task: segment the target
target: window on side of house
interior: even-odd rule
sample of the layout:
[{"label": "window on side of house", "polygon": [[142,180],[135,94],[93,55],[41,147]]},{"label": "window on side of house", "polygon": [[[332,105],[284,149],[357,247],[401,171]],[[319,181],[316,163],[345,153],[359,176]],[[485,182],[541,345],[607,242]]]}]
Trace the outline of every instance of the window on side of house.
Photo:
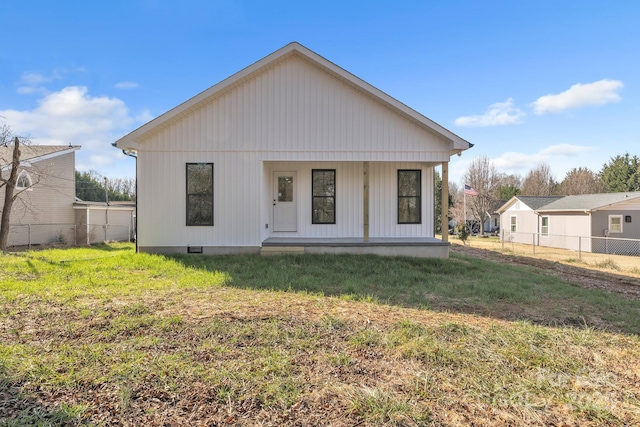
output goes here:
[{"label": "window on side of house", "polygon": [[31,177],[30,177],[29,173],[24,170],[22,170],[19,174],[16,183],[16,190],[22,190],[30,188],[33,185]]},{"label": "window on side of house", "polygon": [[312,224],[336,224],[335,208],[336,204],[336,169],[312,169]]},{"label": "window on side of house", "polygon": [[542,215],[541,220],[540,232],[542,236],[549,236],[549,217],[547,216],[543,216]]},{"label": "window on side of house", "polygon": [[608,220],[608,228],[610,233],[622,233],[623,231],[623,216],[621,215],[609,215]]},{"label": "window on side of house", "polygon": [[186,205],[186,226],[213,226],[213,163],[186,163],[186,188],[187,192]]},{"label": "window on side of house", "polygon": [[421,170],[398,170],[398,224],[421,224]]},{"label": "window on side of house", "polygon": [[511,216],[510,219],[510,231],[514,233],[517,232],[517,216]]}]

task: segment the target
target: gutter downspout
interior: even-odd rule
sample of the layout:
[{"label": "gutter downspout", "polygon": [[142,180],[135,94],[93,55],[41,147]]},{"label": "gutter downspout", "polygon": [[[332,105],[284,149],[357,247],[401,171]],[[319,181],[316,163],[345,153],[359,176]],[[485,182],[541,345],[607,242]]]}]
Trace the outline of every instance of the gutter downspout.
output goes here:
[{"label": "gutter downspout", "polygon": [[[134,151],[130,150],[122,149],[123,154],[130,157],[134,158],[136,162],[136,182],[135,186],[136,190],[136,195],[135,206],[136,218],[133,229],[135,230],[136,239],[135,240],[136,249],[136,253],[139,251],[137,233],[138,232],[137,227],[137,222],[138,204],[137,200],[138,196],[138,183],[137,179],[138,173],[138,169],[137,154],[134,154]],[[117,148],[115,141],[112,146]]]}]

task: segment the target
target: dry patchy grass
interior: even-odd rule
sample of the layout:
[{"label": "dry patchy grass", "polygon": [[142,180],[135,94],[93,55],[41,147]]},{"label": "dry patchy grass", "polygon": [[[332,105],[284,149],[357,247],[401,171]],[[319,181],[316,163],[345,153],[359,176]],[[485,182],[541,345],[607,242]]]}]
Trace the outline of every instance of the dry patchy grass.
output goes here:
[{"label": "dry patchy grass", "polygon": [[[604,333],[590,328],[555,328],[472,315],[377,304],[315,294],[229,287],[226,274],[187,268],[170,260],[124,252],[111,258],[138,289],[111,282],[102,292],[82,292],[65,284],[73,281],[52,255],[42,254],[43,264],[31,259],[31,281],[50,267],[60,283],[49,283],[49,294],[8,291],[0,307],[0,425],[206,425],[377,426],[448,425],[503,426],[507,425],[620,426],[640,424],[640,341],[637,335]],[[95,269],[72,270],[87,275],[87,283],[99,281],[96,253],[68,252],[69,257],[84,257]],[[6,267],[0,283],[8,283],[10,276],[23,274],[23,269]]]}]

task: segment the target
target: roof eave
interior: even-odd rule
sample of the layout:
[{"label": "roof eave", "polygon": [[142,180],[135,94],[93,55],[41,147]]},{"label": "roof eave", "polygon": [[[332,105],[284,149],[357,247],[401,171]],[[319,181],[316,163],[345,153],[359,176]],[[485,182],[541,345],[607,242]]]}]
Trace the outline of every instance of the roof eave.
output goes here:
[{"label": "roof eave", "polygon": [[119,139],[114,144],[116,148],[136,151],[139,147],[139,142],[145,139],[147,135],[177,119],[211,98],[270,67],[275,65],[292,55],[298,55],[305,59],[309,60],[340,79],[366,93],[423,128],[442,137],[454,145],[450,151],[451,155],[460,153],[472,147],[472,144],[445,128],[356,76],[307,48],[296,42],[293,42],[270,54],[161,115]]}]

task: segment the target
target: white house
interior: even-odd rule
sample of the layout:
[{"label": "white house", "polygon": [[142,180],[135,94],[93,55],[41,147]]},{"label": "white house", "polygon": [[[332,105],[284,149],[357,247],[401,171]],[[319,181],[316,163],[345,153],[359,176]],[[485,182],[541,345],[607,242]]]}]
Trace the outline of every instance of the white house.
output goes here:
[{"label": "white house", "polygon": [[448,242],[434,239],[434,167],[443,165],[443,182],[448,183],[447,170],[450,157],[472,147],[468,142],[331,62],[297,43],[291,43],[194,97],[116,141],[115,147],[137,156],[137,226],[138,250],[147,252],[223,254],[280,251],[376,253],[448,257]]},{"label": "white house", "polygon": [[535,211],[543,206],[553,202],[562,198],[561,196],[524,196],[518,195],[513,197],[499,208],[496,213],[500,215],[501,233],[502,238],[506,241],[528,244],[537,243],[538,231],[540,229],[539,218]]},{"label": "white house", "polygon": [[496,211],[501,215],[501,221],[504,225],[500,236],[506,241],[579,251],[639,255],[640,248],[640,192],[621,192],[566,196],[515,196]]}]

